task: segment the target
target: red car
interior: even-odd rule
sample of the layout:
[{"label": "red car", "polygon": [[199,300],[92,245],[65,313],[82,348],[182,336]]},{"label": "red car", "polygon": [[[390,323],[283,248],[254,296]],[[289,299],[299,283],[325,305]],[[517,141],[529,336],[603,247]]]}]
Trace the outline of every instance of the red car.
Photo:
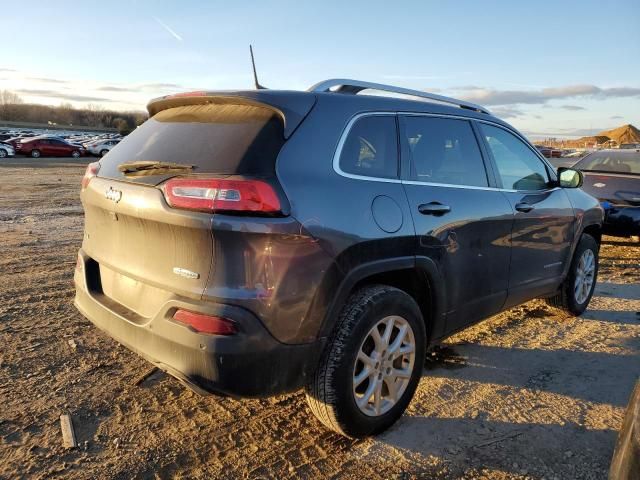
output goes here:
[{"label": "red car", "polygon": [[85,149],[80,146],[70,144],[60,139],[54,138],[37,138],[24,140],[16,143],[16,154],[20,154],[29,155],[34,158],[38,158],[42,156],[55,156],[72,157],[76,158],[85,154]]},{"label": "red car", "polygon": [[555,149],[541,145],[535,145],[536,148],[542,153],[544,157],[549,158],[561,158],[562,156],[562,150]]}]

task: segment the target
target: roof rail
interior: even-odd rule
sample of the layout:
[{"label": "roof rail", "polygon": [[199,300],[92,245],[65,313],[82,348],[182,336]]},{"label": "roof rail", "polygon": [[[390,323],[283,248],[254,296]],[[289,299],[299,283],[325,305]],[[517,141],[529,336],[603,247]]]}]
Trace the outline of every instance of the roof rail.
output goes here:
[{"label": "roof rail", "polygon": [[[356,80],[344,79],[329,79],[318,83],[309,88],[308,91],[313,92],[333,92],[351,94],[356,94],[364,90],[368,89],[389,92],[427,99],[452,105],[486,114],[491,114],[487,109],[479,105],[469,102],[427,92],[400,87]],[[339,87],[332,90],[330,90],[335,87]]]}]

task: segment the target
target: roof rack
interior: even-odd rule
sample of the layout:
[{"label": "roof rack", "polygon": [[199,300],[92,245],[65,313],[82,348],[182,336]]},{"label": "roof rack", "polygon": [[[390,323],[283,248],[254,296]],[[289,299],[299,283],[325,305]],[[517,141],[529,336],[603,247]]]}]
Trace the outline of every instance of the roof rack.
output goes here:
[{"label": "roof rack", "polygon": [[329,79],[318,83],[309,88],[308,91],[313,92],[331,92],[351,94],[355,94],[368,89],[389,92],[427,99],[452,105],[486,114],[491,114],[487,109],[479,105],[469,102],[427,92],[400,87],[356,80],[344,79]]}]

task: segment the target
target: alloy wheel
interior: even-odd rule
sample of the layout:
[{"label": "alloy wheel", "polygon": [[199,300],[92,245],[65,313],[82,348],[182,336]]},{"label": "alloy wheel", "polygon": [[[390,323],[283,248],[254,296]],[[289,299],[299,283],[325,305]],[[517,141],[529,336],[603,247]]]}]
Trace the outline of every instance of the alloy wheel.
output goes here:
[{"label": "alloy wheel", "polygon": [[369,416],[380,416],[389,411],[402,397],[409,383],[414,368],[416,347],[414,333],[408,321],[402,317],[394,315],[381,319],[367,334],[359,349],[354,367],[352,383],[355,402],[362,413]]},{"label": "alloy wheel", "polygon": [[587,249],[582,254],[578,263],[574,286],[575,301],[579,304],[584,303],[588,297],[594,282],[595,272],[595,255],[591,250]]}]

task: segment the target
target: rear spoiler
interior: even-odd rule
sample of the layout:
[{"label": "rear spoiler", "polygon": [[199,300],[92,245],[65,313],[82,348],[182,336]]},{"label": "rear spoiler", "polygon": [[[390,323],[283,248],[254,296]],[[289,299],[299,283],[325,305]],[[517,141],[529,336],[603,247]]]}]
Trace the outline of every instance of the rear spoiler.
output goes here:
[{"label": "rear spoiler", "polygon": [[258,91],[242,91],[234,92],[212,91],[200,91],[181,93],[155,98],[148,103],[147,108],[150,117],[166,109],[180,106],[204,104],[225,104],[248,105],[265,108],[272,110],[282,117],[284,124],[284,135],[285,139],[289,138],[311,110],[315,104],[316,100],[315,94],[307,92],[291,91],[280,91],[260,90]]}]

